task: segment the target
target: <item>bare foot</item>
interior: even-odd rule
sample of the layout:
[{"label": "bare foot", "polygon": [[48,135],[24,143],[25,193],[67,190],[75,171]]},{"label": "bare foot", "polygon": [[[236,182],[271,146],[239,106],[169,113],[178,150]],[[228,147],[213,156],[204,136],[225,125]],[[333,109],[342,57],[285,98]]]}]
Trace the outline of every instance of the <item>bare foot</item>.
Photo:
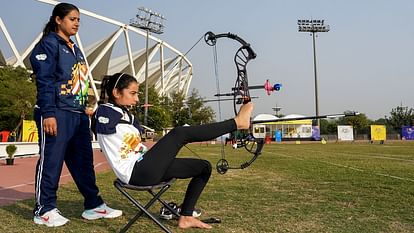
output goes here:
[{"label": "bare foot", "polygon": [[182,229],[194,228],[211,229],[212,227],[211,225],[204,223],[198,219],[194,217],[190,216],[180,216],[178,222],[178,227]]},{"label": "bare foot", "polygon": [[252,102],[248,102],[250,103],[243,104],[240,108],[239,112],[235,118],[233,119],[236,121],[237,129],[248,129],[250,125],[250,119],[253,109],[253,104]]}]

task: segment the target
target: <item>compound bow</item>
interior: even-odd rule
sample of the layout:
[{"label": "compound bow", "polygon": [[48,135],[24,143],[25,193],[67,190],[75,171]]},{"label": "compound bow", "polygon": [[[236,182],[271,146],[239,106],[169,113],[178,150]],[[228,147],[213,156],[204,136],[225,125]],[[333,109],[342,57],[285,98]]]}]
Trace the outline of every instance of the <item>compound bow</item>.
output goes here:
[{"label": "compound bow", "polygon": [[[251,60],[256,58],[256,54],[251,47],[250,44],[235,34],[229,33],[215,34],[210,31],[204,35],[204,39],[207,44],[211,46],[215,46],[218,38],[227,38],[235,40],[239,42],[241,46],[237,51],[234,57],[234,61],[237,69],[237,76],[233,91],[230,95],[233,96],[233,105],[235,114],[239,113],[237,105],[244,104],[250,102],[251,100],[249,89],[247,73],[247,63]],[[224,150],[222,150],[222,158],[217,162],[216,167],[218,173],[225,174],[230,169],[244,169],[251,165],[257,158],[260,155],[264,145],[264,139],[255,139],[251,133],[246,134],[234,132],[237,148],[243,147],[254,156],[249,160],[237,166],[230,166],[229,162],[226,160]],[[220,96],[221,94],[216,94]],[[230,94],[222,94],[226,95]]]},{"label": "compound bow", "polygon": [[[249,89],[265,89],[268,95],[273,91],[279,91],[282,85],[280,84],[271,85],[267,79],[266,83],[262,86],[248,86],[247,67],[247,63],[251,60],[256,58],[256,54],[251,47],[250,44],[235,34],[229,33],[215,34],[210,31],[204,35],[204,39],[207,44],[211,46],[215,46],[218,38],[227,38],[235,40],[239,42],[241,46],[237,51],[234,57],[234,61],[237,69],[237,76],[236,81],[231,93],[221,94],[219,93],[214,96],[233,96],[234,113],[237,114],[238,110],[237,105],[244,104],[250,102],[252,98],[250,96]],[[255,138],[252,133],[241,134],[236,131],[235,136],[236,144],[237,148],[243,147],[254,156],[251,159],[237,166],[230,166],[229,162],[226,160],[224,150],[222,150],[222,158],[217,162],[216,167],[218,173],[225,174],[230,169],[244,169],[251,165],[258,157],[260,155],[264,145],[264,138]],[[348,112],[343,114],[334,114],[318,116],[303,117],[287,119],[267,120],[260,121],[262,120],[253,121],[252,124],[281,121],[292,120],[317,119],[355,116],[359,114],[358,112]]]}]

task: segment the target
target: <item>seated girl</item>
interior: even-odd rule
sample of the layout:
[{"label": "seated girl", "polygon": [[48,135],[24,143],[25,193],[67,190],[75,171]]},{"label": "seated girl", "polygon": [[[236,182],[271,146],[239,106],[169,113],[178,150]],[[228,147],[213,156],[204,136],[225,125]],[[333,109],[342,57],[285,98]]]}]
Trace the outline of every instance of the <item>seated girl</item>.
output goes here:
[{"label": "seated girl", "polygon": [[127,74],[118,73],[111,76],[103,84],[102,91],[108,95],[108,102],[99,106],[95,115],[97,138],[101,147],[117,177],[125,183],[133,185],[154,185],[172,178],[184,179],[191,178],[183,202],[177,227],[184,229],[189,228],[211,228],[211,225],[204,223],[192,215],[197,201],[208,181],[212,170],[210,162],[206,160],[191,158],[175,158],[181,148],[188,143],[210,140],[238,129],[248,129],[253,106],[251,102],[243,105],[235,118],[215,123],[184,127],[177,127],[172,130],[149,149],[141,141],[140,123],[128,110],[128,107],[138,104],[138,90],[139,84],[135,78]]}]

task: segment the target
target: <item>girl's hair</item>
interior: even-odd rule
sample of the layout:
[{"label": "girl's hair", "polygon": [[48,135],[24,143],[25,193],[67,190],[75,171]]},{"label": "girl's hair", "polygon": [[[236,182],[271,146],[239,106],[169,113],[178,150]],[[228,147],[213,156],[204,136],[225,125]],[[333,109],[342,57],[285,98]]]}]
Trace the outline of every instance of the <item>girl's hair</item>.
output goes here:
[{"label": "girl's hair", "polygon": [[57,28],[56,17],[58,17],[61,19],[62,19],[66,16],[72,11],[75,10],[79,12],[79,10],[75,5],[68,3],[58,3],[54,8],[52,14],[52,16],[50,16],[49,21],[45,26],[43,30],[43,37],[47,36],[50,32],[56,32]]},{"label": "girl's hair", "polygon": [[110,76],[105,76],[102,81],[101,85],[101,89],[100,102],[101,103],[105,102],[106,96],[107,94],[108,98],[108,102],[112,102],[113,103],[115,102],[115,98],[113,95],[113,91],[115,88],[121,91],[124,89],[128,88],[129,84],[133,82],[137,83],[137,80],[132,76],[128,74],[124,73],[117,73]]}]

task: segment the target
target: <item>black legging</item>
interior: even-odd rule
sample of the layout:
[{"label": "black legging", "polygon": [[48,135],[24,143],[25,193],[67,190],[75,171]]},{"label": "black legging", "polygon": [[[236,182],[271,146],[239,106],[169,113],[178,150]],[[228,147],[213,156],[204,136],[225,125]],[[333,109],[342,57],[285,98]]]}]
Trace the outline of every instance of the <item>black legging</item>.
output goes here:
[{"label": "black legging", "polygon": [[174,178],[178,178],[183,179],[188,178],[192,178],[187,188],[186,194],[182,206],[181,215],[187,216],[191,216],[195,207],[197,201],[208,181],[212,170],[210,162],[201,159],[185,158],[175,158],[182,147],[188,143],[195,142],[199,142],[213,139],[237,129],[234,119],[230,119],[222,122],[208,124],[195,126],[181,126],[173,129],[156,143],[149,151],[145,153],[143,159],[135,164],[129,183],[132,185],[152,185]]}]

